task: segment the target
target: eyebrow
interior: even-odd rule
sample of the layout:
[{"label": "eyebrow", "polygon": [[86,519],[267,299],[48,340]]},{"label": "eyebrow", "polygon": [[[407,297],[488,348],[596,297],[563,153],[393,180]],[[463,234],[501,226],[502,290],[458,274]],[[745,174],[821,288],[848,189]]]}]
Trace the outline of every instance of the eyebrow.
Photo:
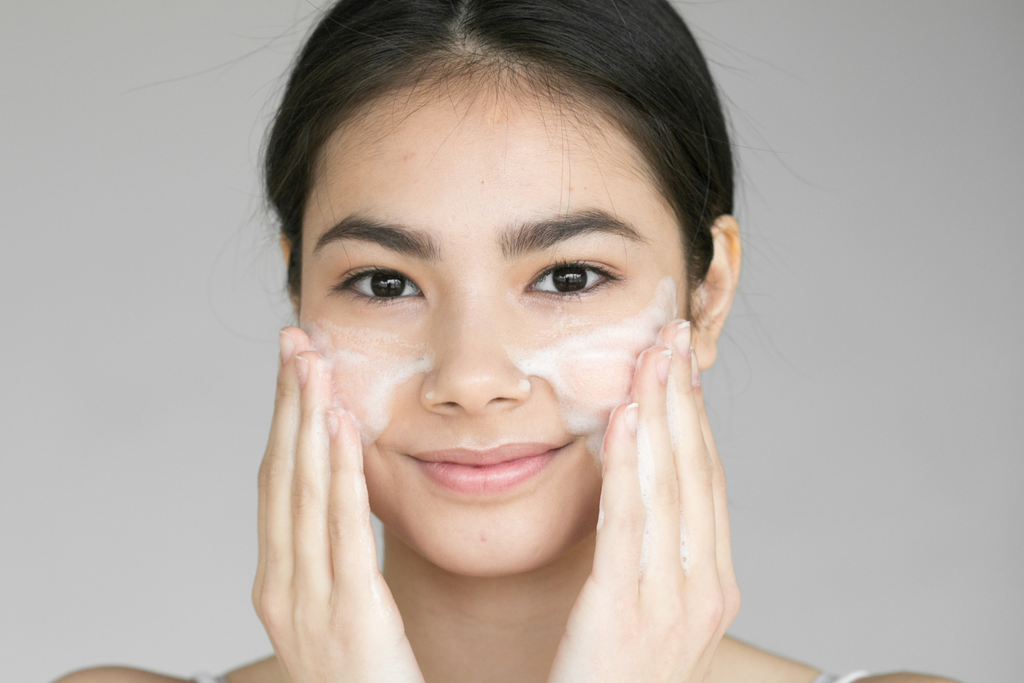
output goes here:
[{"label": "eyebrow", "polygon": [[565,241],[584,235],[593,234],[606,234],[619,236],[639,244],[647,243],[639,231],[630,225],[601,210],[588,210],[547,219],[523,223],[502,233],[500,240],[503,254],[507,259],[514,259],[532,252],[545,250]]},{"label": "eyebrow", "polygon": [[402,225],[383,222],[356,215],[352,215],[345,218],[321,235],[313,249],[314,256],[328,245],[337,241],[354,240],[377,244],[394,252],[427,261],[436,261],[440,259],[440,247],[436,240],[427,232],[410,228]]},{"label": "eyebrow", "polygon": [[[588,234],[601,234],[616,235],[639,244],[648,242],[635,227],[601,210],[588,210],[551,218],[521,223],[502,232],[499,239],[503,255],[509,260],[550,248],[560,243]],[[428,261],[440,261],[441,249],[436,239],[427,232],[399,224],[384,222],[353,214],[343,219],[320,236],[313,250],[314,256],[331,243],[347,240],[353,240],[373,243],[397,253]]]}]

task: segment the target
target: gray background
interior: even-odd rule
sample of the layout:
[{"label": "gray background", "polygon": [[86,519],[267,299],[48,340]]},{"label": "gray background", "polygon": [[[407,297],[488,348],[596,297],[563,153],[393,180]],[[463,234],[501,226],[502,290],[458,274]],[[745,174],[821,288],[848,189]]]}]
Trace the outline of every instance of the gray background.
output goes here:
[{"label": "gray background", "polygon": [[[682,5],[728,97],[743,166],[739,215],[747,240],[742,290],[717,367],[708,379],[714,425],[728,470],[736,557],[744,604],[733,634],[833,671],[913,668],[976,681],[1014,681],[1024,666],[1022,374],[1022,224],[1018,205],[1024,186],[1024,6],[1020,1],[732,1]],[[256,173],[259,144],[287,65],[317,9],[299,0],[77,1],[4,0],[0,7],[0,315],[3,319],[0,514],[0,649],[4,681],[44,681],[79,666],[115,661],[180,674],[228,668],[271,651],[248,600],[255,559],[255,476],[271,412],[277,329],[289,319],[273,232],[263,212]]]}]

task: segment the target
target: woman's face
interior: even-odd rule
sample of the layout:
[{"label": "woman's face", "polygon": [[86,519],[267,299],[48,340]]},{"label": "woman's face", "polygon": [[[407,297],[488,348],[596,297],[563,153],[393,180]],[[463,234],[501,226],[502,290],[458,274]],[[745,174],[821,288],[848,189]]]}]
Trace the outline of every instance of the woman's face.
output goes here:
[{"label": "woman's face", "polygon": [[432,98],[390,98],[329,139],[304,218],[300,323],[332,367],[336,400],[356,418],[364,443],[364,466],[372,509],[397,536],[428,560],[450,571],[483,577],[521,572],[546,565],[595,530],[601,485],[600,444],[611,408],[628,400],[635,359],[668,321],[685,310],[685,276],[681,239],[673,213],[646,173],[635,150],[618,128],[598,117],[584,118],[529,96],[450,96],[446,93]]}]

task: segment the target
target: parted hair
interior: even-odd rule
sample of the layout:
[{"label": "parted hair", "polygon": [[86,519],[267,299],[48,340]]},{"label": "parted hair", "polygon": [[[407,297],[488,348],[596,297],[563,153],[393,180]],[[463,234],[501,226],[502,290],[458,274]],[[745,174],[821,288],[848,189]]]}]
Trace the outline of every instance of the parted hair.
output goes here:
[{"label": "parted hair", "polygon": [[457,81],[464,89],[470,80],[526,89],[574,109],[589,108],[620,126],[637,150],[652,179],[676,215],[681,232],[691,291],[704,280],[713,255],[712,224],[716,216],[733,212],[734,170],[726,119],[705,59],[684,21],[667,0],[340,0],[325,12],[298,55],[265,143],[264,172],[267,199],[279,222],[281,235],[291,246],[287,277],[289,292],[297,297],[301,285],[302,221],[326,141],[337,130],[376,101],[403,90]]}]

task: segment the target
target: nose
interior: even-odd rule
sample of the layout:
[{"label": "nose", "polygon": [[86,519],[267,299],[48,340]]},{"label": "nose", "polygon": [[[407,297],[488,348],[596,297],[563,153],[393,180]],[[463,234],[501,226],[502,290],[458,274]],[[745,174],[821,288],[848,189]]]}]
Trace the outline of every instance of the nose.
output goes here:
[{"label": "nose", "polygon": [[421,397],[425,407],[434,412],[450,415],[460,414],[477,416],[497,411],[511,409],[526,401],[530,393],[530,381],[511,361],[501,341],[500,313],[494,305],[470,310],[453,310],[435,319],[432,344],[435,356],[434,368],[424,379]]}]

